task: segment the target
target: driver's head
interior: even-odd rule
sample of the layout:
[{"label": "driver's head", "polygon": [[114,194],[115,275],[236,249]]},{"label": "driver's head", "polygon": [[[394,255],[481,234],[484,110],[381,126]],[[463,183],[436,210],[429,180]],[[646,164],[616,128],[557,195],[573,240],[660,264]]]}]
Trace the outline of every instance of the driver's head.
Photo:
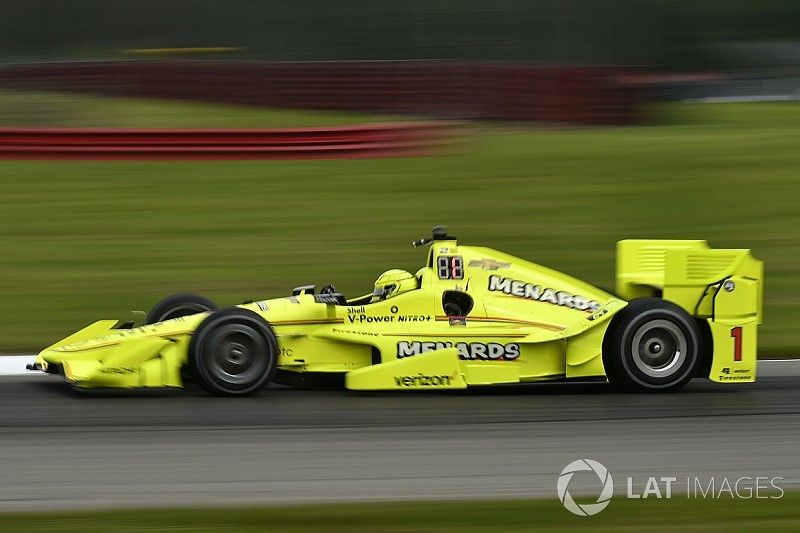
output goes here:
[{"label": "driver's head", "polygon": [[374,302],[390,298],[411,290],[417,289],[419,286],[418,280],[410,272],[399,269],[393,269],[385,272],[376,280],[375,287],[371,301]]}]

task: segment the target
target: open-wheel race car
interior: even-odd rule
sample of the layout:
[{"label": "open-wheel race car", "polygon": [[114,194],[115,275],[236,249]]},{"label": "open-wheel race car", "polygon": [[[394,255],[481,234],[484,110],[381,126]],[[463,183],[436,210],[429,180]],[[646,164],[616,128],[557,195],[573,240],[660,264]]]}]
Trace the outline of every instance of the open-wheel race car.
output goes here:
[{"label": "open-wheel race car", "polygon": [[607,379],[612,384],[631,391],[662,391],[678,389],[696,376],[724,383],[754,381],[756,374],[756,337],[762,314],[763,264],[744,249],[711,249],[703,240],[623,240],[618,245],[615,295],[564,274],[489,248],[461,245],[439,225],[431,237],[414,242],[416,246],[429,245],[425,265],[414,274],[392,269],[379,277],[372,292],[349,300],[328,285],[315,294],[315,286],[296,287],[290,296],[247,303],[219,310],[209,299],[189,294],[172,295],[156,305],[139,327],[113,320],[100,320],[43,350],[29,369],[59,374],[79,388],[122,387],[181,387],[186,379],[194,379],[213,394],[238,395],[253,393],[269,382],[306,386],[337,381],[349,389],[376,390],[462,389],[473,386],[561,380]]}]

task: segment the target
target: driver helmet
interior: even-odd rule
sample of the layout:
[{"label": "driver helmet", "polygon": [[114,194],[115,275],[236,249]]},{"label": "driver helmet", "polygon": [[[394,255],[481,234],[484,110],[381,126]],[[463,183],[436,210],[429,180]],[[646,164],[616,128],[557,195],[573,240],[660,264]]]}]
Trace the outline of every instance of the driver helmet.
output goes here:
[{"label": "driver helmet", "polygon": [[376,281],[372,297],[371,302],[375,302],[396,296],[405,292],[419,288],[419,282],[410,272],[400,269],[391,269],[380,275]]}]

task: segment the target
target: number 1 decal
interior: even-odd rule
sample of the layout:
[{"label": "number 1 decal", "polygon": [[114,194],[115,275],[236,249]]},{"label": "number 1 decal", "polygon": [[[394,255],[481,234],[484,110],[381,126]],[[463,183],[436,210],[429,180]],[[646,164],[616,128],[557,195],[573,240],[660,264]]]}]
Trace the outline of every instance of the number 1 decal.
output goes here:
[{"label": "number 1 decal", "polygon": [[742,327],[738,326],[731,329],[730,335],[734,340],[734,361],[742,361]]}]

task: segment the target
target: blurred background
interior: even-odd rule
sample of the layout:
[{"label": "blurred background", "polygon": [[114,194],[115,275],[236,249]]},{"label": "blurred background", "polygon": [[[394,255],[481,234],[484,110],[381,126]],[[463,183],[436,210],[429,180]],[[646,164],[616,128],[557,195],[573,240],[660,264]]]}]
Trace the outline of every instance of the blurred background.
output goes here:
[{"label": "blurred background", "polygon": [[[567,273],[604,288],[614,287],[615,243],[624,238],[701,238],[718,248],[749,248],[766,263],[765,322],[758,337],[760,358],[800,356],[800,3],[796,0],[113,0],[1,0],[0,5],[0,354],[31,354],[100,318],[131,319],[168,294],[194,291],[225,305],[288,294],[295,285],[332,283],[349,297],[371,291],[376,277],[388,268],[418,269],[426,253],[408,245],[442,223],[464,243],[490,246]],[[355,531],[457,529],[529,531],[532,524],[573,531],[580,525],[556,500],[555,483],[561,467],[580,457],[593,457],[610,467],[622,492],[626,475],[785,475],[787,487],[798,487],[796,387],[783,362],[763,364],[765,379],[744,388],[694,384],[681,395],[624,397],[600,385],[559,385],[441,395],[268,390],[229,402],[192,390],[74,395],[52,380],[13,376],[1,380],[0,529],[19,531],[76,531],[207,529],[303,531],[340,523]],[[786,494],[786,502],[722,497],[716,499],[617,499],[587,526],[615,531],[638,524],[729,529],[732,523],[791,528],[797,521],[798,494]],[[244,159],[197,145],[164,156],[157,142],[133,153],[112,152],[110,128],[127,143],[134,129],[260,128],[283,146]],[[52,515],[58,508],[234,504],[353,500],[326,507],[164,510]],[[354,500],[490,498],[492,502],[352,504]],[[375,124],[385,123],[419,133],[399,142]],[[371,140],[355,150],[347,133],[355,127]],[[507,501],[542,494],[545,501]]]},{"label": "blurred background", "polygon": [[760,335],[761,356],[797,356],[800,266],[797,192],[800,154],[800,3],[793,0],[705,2],[677,0],[510,0],[342,1],[76,0],[6,0],[0,3],[0,127],[308,128],[392,121],[457,119],[465,134],[449,147],[413,156],[347,159],[243,161],[34,160],[28,158],[0,161],[0,353],[36,351],[98,317],[127,317],[130,310],[145,310],[169,292],[199,291],[224,304],[282,294],[295,285],[335,283],[345,294],[366,293],[379,272],[391,267],[417,268],[424,258],[407,243],[428,233],[433,224],[446,224],[463,242],[489,245],[575,275],[602,287],[613,287],[615,241],[624,238],[707,238],[714,247],[748,247],[766,263],[766,321]]}]

